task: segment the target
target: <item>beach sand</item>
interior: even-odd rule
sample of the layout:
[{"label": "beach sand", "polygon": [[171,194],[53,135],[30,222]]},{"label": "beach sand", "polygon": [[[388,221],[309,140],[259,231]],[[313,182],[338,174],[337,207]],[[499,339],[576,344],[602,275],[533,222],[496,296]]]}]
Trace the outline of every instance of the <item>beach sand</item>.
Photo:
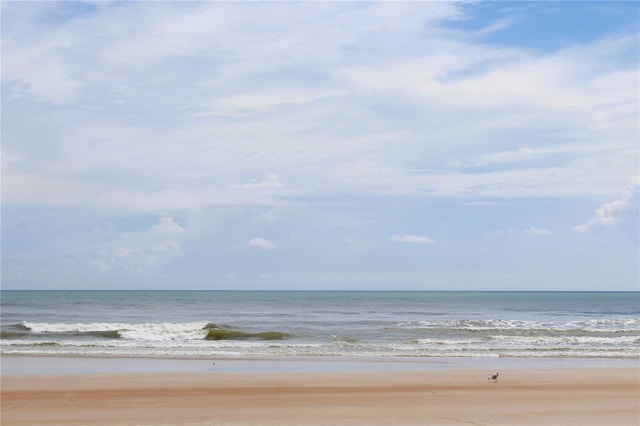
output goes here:
[{"label": "beach sand", "polygon": [[637,426],[640,422],[640,377],[637,368],[613,368],[605,369],[501,370],[498,383],[487,379],[492,371],[462,370],[432,371],[314,372],[243,373],[208,372],[200,373],[106,374],[11,375],[2,377],[1,404],[2,425],[298,425],[600,425]]}]

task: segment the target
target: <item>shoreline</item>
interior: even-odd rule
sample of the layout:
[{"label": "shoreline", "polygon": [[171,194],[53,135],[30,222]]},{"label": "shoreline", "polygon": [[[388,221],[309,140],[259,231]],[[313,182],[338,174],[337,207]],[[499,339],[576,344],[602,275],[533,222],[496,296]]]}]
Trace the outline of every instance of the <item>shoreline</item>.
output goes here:
[{"label": "shoreline", "polygon": [[331,425],[461,425],[465,424],[486,425],[636,425],[640,416],[640,377],[636,368],[503,369],[497,382],[487,379],[492,370],[451,368],[446,370],[382,371],[340,371],[206,372],[98,374],[3,375],[1,393],[2,425],[9,425],[246,425],[293,425],[308,426]]},{"label": "shoreline", "polygon": [[500,357],[427,357],[315,356],[293,356],[235,357],[223,356],[201,357],[97,356],[25,355],[4,354],[0,356],[1,376],[28,375],[110,374],[215,372],[238,373],[315,372],[388,371],[421,371],[486,369],[490,370],[511,369],[526,370],[627,368],[640,370],[640,359],[618,358],[526,358]]}]

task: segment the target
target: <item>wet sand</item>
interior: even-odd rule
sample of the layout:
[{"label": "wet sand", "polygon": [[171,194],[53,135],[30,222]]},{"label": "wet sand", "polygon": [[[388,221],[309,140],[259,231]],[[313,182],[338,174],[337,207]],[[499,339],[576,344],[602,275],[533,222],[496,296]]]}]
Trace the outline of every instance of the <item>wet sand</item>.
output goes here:
[{"label": "wet sand", "polygon": [[482,370],[410,371],[303,372],[236,373],[230,372],[121,374],[10,375],[2,377],[1,425],[345,425],[638,425],[640,421],[640,374],[637,368],[584,369],[502,370],[498,383],[487,379],[491,371]]}]

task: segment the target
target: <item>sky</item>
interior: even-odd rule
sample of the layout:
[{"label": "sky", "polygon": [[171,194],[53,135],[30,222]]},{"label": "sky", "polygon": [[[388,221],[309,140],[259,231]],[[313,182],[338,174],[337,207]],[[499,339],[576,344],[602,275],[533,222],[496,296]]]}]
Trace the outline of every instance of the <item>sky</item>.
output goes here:
[{"label": "sky", "polygon": [[2,289],[411,290],[640,290],[639,239],[639,2],[154,2],[150,1],[32,2],[2,1],[2,19],[2,272]]}]

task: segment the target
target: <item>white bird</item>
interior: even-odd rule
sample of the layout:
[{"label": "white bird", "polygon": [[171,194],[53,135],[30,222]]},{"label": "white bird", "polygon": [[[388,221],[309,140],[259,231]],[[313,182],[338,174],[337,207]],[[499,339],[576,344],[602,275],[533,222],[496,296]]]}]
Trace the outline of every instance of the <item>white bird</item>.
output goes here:
[{"label": "white bird", "polygon": [[496,373],[492,375],[492,376],[488,379],[493,380],[497,382],[499,374],[497,371]]}]

